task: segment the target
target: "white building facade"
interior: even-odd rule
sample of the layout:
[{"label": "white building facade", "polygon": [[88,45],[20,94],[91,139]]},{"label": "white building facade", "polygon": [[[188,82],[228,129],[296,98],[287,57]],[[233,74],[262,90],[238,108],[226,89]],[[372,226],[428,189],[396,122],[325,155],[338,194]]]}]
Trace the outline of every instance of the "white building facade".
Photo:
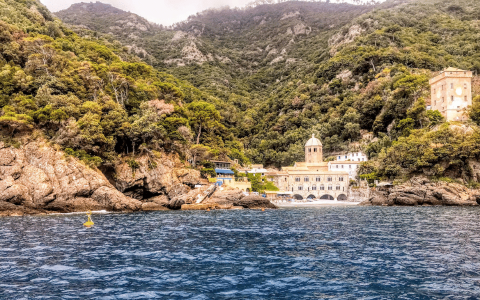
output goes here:
[{"label": "white building facade", "polygon": [[340,172],[338,171],[348,172],[350,179],[356,179],[360,165],[363,162],[368,161],[368,158],[366,154],[362,152],[353,152],[336,156],[337,160],[336,161],[332,161],[328,163],[328,170],[332,172]]}]

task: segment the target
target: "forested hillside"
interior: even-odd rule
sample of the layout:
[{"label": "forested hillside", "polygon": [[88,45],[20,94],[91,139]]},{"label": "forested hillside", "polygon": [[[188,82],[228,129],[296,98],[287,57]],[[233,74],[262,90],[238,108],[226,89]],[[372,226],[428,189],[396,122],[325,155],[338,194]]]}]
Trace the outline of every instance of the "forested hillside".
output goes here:
[{"label": "forested hillside", "polygon": [[303,143],[313,131],[320,135],[327,153],[363,147],[375,142],[367,149],[373,158],[392,142],[418,128],[428,128],[442,122],[438,113],[425,111],[424,107],[429,101],[428,79],[437,71],[449,66],[472,70],[476,73],[480,70],[479,58],[479,2],[468,0],[452,2],[443,0],[413,1],[389,1],[373,6],[294,1],[268,5],[260,5],[253,8],[210,10],[196,15],[170,29],[157,27],[151,30],[137,30],[145,21],[129,13],[127,20],[138,20],[129,25],[117,14],[113,16],[106,11],[106,16],[100,19],[90,12],[102,9],[96,4],[78,5],[57,14],[68,22],[111,34],[161,70],[166,70],[192,82],[198,88],[221,99],[224,106],[219,112],[229,121],[235,135],[243,140],[250,160],[268,165],[288,165],[303,158]]},{"label": "forested hillside", "polygon": [[[473,121],[465,125],[446,124],[438,112],[424,110],[430,100],[428,79],[447,66],[473,70],[476,76],[480,70],[479,2],[470,0],[450,1],[441,0],[411,1],[391,1],[369,6],[295,1],[257,6],[253,8],[212,10],[197,14],[169,29],[152,24],[138,16],[100,4],[79,4],[57,14],[64,20],[77,26],[72,29],[83,37],[82,41],[96,41],[117,49],[116,55],[133,59],[135,55],[159,71],[168,72],[191,83],[200,90],[188,89],[214,105],[219,115],[212,109],[213,122],[205,121],[206,134],[201,135],[199,143],[212,146],[218,143],[218,122],[223,122],[225,130],[220,130],[222,143],[234,159],[241,156],[241,145],[234,138],[241,140],[251,161],[282,167],[303,159],[303,143],[312,132],[319,133],[326,153],[364,148],[373,160],[361,171],[369,178],[402,178],[410,174],[420,173],[440,177],[444,176],[472,178],[471,163],[479,158],[476,149],[480,106],[476,97],[471,115]],[[200,131],[192,114],[184,113],[192,136]],[[216,154],[217,150],[197,146],[194,152]],[[441,132],[454,138],[451,142],[441,143]],[[427,157],[415,143],[428,145]],[[478,95],[478,78],[474,77],[474,96]],[[179,99],[174,99],[176,111],[183,111]],[[135,105],[126,109],[137,115]],[[119,40],[125,47],[120,47],[114,40]],[[405,155],[391,155],[399,150]]]},{"label": "forested hillside", "polygon": [[[153,68],[128,52],[120,43],[100,38],[91,39],[81,38],[52,15],[39,1],[33,0],[20,1],[0,0],[0,124],[3,130],[2,139],[13,145],[17,145],[15,138],[17,133],[30,133],[34,136],[43,135],[62,147],[68,153],[78,157],[92,165],[111,164],[121,155],[133,154],[146,151],[177,152],[186,159],[195,155],[194,151],[208,151],[213,155],[225,155],[244,160],[242,146],[223,124],[224,120],[220,116],[212,103],[219,103],[219,100],[195,88],[187,82]],[[204,144],[200,150],[194,144]]]}]

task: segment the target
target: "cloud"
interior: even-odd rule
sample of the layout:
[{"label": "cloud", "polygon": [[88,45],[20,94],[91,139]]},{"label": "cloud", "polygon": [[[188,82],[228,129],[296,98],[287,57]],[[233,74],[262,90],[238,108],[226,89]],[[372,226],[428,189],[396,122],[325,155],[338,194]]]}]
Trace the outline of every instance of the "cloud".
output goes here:
[{"label": "cloud", "polygon": [[[165,25],[170,25],[176,22],[186,20],[189,16],[210,8],[226,6],[235,7],[240,7],[250,2],[252,0],[155,0],[137,0],[133,1],[129,0],[102,0],[101,2],[110,4],[117,8],[137,14],[152,22]],[[81,2],[77,0],[41,0],[41,2],[54,12],[68,8],[70,5]]]}]

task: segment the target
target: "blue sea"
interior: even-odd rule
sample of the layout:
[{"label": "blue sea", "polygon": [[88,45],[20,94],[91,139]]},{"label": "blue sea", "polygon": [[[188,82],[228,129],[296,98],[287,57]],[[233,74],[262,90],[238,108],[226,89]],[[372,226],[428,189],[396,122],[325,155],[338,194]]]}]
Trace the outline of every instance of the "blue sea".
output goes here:
[{"label": "blue sea", "polygon": [[164,212],[92,215],[95,227],[88,229],[81,225],[87,220],[85,215],[36,216],[0,218],[0,299],[311,299],[480,299],[480,208],[423,207],[324,207],[303,209],[299,208],[262,211]]}]

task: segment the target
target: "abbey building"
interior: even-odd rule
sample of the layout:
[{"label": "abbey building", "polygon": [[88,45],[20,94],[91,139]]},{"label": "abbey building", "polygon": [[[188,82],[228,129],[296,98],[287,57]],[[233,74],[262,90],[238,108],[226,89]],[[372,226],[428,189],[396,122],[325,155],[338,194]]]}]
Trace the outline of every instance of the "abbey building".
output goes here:
[{"label": "abbey building", "polygon": [[[296,162],[293,167],[283,167],[281,171],[268,175],[272,176],[276,186],[281,190],[293,194],[295,198],[302,199],[310,198],[336,200],[347,200],[350,177],[348,169],[341,169],[329,167],[329,163],[323,161],[323,147],[321,141],[313,136],[305,145],[305,162]],[[350,165],[346,160],[343,163],[344,166]],[[355,165],[359,164],[356,161]]]}]

